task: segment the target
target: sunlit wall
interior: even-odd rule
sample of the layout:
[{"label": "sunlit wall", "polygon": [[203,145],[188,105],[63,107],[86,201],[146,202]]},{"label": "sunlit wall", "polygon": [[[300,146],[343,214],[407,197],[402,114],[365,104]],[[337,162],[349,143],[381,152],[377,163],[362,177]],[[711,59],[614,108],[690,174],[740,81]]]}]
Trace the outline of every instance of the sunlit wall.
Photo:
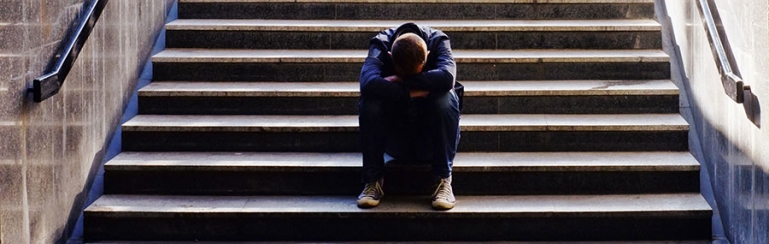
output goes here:
[{"label": "sunlit wall", "polygon": [[[745,96],[754,106],[747,106],[733,102],[724,92],[716,64],[697,6],[696,0],[657,0],[661,23],[667,27],[670,41],[666,49],[674,58],[673,71],[681,75],[673,77],[685,92],[682,97],[682,112],[688,115],[694,136],[693,151],[707,171],[726,237],[733,243],[769,243],[768,225],[769,193],[769,108],[769,24],[768,5],[767,0],[712,0],[712,7],[719,17],[726,45],[733,55],[733,64],[744,81],[753,91]],[[757,117],[753,119],[748,115],[756,111]]]},{"label": "sunlit wall", "polygon": [[154,43],[154,39],[163,24],[172,0],[111,0],[105,10],[59,94],[39,104],[32,102],[25,92],[31,81],[42,73],[65,35],[70,24],[83,7],[83,0],[0,0],[0,243],[52,243],[65,241],[82,209],[87,193],[87,182],[92,179],[101,162],[109,139],[116,127]]}]

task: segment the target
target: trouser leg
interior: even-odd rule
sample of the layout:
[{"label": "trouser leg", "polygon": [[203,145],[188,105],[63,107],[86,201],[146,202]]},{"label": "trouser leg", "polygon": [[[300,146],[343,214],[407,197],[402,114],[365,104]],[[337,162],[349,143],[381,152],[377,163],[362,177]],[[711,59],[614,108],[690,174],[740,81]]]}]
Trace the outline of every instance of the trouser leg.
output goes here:
[{"label": "trouser leg", "polygon": [[459,126],[460,113],[457,95],[452,91],[435,94],[431,93],[423,107],[424,120],[427,124],[426,128],[432,152],[432,172],[437,176],[444,178],[451,176],[451,172],[458,145],[460,129]]},{"label": "trouser leg", "polygon": [[384,169],[384,153],[387,145],[388,135],[393,129],[393,123],[397,118],[393,105],[389,105],[379,100],[371,99],[361,99],[358,104],[359,108],[359,125],[363,163],[361,175],[363,183],[368,183],[376,181],[383,177]]}]

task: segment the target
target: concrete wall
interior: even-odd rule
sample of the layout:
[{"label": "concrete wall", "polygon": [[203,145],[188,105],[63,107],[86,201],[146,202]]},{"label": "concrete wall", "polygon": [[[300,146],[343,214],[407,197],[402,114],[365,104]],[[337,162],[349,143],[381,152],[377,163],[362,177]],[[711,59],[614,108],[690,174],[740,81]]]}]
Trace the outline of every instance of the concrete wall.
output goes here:
[{"label": "concrete wall", "polygon": [[110,1],[59,94],[39,104],[32,102],[24,91],[33,79],[42,74],[73,20],[83,8],[83,0],[0,0],[0,243],[52,243],[66,241],[80,214],[90,186],[103,159],[107,145],[135,88],[140,72],[148,58],[156,36],[163,25],[172,0],[114,0]]},{"label": "concrete wall", "polygon": [[[670,38],[666,51],[674,56],[673,71],[681,75],[673,78],[685,92],[683,96],[682,111],[689,120],[695,137],[693,147],[699,146],[701,150],[693,150],[706,171],[716,204],[726,236],[733,243],[769,243],[769,215],[767,211],[769,207],[769,155],[769,27],[768,4],[766,0],[714,0],[714,8],[720,16],[726,42],[734,56],[733,61],[746,85],[751,86],[753,93],[746,98],[757,106],[749,107],[735,103],[724,93],[717,68],[695,0],[658,0],[658,10],[662,9],[660,19]],[[752,111],[753,107],[760,111],[756,119],[751,120],[746,111]]]}]

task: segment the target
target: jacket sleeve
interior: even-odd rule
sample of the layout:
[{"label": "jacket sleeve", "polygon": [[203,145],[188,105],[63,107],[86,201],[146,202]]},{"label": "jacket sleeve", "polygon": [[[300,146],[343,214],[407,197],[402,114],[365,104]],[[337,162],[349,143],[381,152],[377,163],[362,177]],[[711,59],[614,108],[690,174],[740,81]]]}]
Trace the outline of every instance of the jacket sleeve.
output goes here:
[{"label": "jacket sleeve", "polygon": [[412,76],[405,80],[404,84],[411,89],[424,90],[434,92],[446,92],[452,89],[456,81],[456,66],[451,49],[449,39],[444,36],[435,49],[430,51],[432,56],[433,52],[437,52],[436,64],[433,66],[434,68]]},{"label": "jacket sleeve", "polygon": [[362,96],[380,99],[387,101],[403,102],[409,100],[409,90],[403,85],[388,81],[382,77],[384,64],[381,59],[383,54],[386,54],[386,50],[381,49],[384,48],[374,41],[372,41],[367,58],[365,59],[360,76],[360,91]]}]

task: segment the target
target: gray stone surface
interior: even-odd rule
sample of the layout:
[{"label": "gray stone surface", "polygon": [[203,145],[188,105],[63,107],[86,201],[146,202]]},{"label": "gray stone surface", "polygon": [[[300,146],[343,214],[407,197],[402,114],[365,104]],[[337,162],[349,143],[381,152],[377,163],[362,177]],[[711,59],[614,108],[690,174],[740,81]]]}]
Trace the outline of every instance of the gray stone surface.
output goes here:
[{"label": "gray stone surface", "polygon": [[[359,176],[361,157],[360,153],[295,153],[281,152],[269,153],[247,152],[209,152],[124,152],[106,164],[105,170],[110,179],[105,185],[106,194],[205,195],[353,195],[360,192]],[[687,152],[624,152],[496,153],[482,152],[472,153],[460,152],[454,161],[453,176],[457,183],[454,188],[455,195],[468,195],[613,194],[664,193],[698,192],[698,163]],[[385,191],[390,195],[428,195],[434,191],[434,182],[430,177],[428,163],[408,160],[387,163]]]},{"label": "gray stone surface", "polygon": [[[703,165],[703,183],[713,187],[703,187],[703,192],[711,195],[720,218],[714,218],[714,233],[722,228],[729,243],[769,243],[769,211],[767,211],[769,191],[769,139],[766,132],[769,127],[769,92],[769,60],[766,55],[769,51],[769,2],[760,0],[735,1],[721,0],[709,1],[712,11],[720,17],[719,30],[724,46],[733,56],[730,63],[743,80],[753,89],[749,94],[754,106],[738,104],[725,95],[716,63],[717,58],[711,52],[711,43],[708,39],[703,22],[697,8],[697,1],[673,1],[667,0],[660,5],[661,19],[666,20],[666,50],[674,55],[674,80],[683,90],[682,110],[691,115],[687,118],[692,125],[692,132],[693,153]],[[756,119],[750,119],[750,111],[756,108],[760,110]]]},{"label": "gray stone surface", "polygon": [[[367,50],[243,50],[221,49],[167,49],[153,56],[152,61],[160,63],[284,63],[362,63],[365,59]],[[668,62],[670,57],[661,50],[561,50],[533,49],[531,50],[454,50],[454,59],[459,63],[564,63],[587,62],[607,62],[611,63],[632,62],[646,63],[661,62]]]},{"label": "gray stone surface", "polygon": [[381,20],[395,19],[404,20],[425,20],[444,19],[459,20],[486,19],[650,19],[654,17],[653,2],[579,1],[557,2],[523,1],[477,1],[473,0],[447,1],[437,1],[433,0],[423,1],[308,1],[218,1],[180,2],[180,18],[197,19],[251,19],[255,17],[262,19],[336,19]]},{"label": "gray stone surface", "polygon": [[[557,242],[535,242],[538,244],[711,244],[711,241],[592,241],[586,242],[576,241],[561,242],[555,241]],[[240,242],[214,242],[192,241],[157,242],[151,242],[133,241],[129,242],[113,241],[102,241],[100,242],[93,242],[93,244],[121,244],[125,243],[148,244],[159,244],[163,243],[184,244],[215,244],[236,243]],[[459,244],[465,244],[469,242],[458,242],[444,241],[438,242],[423,241],[419,242],[399,242],[397,243],[412,244],[425,244],[436,243]],[[242,242],[245,243],[270,243],[279,244],[306,243],[304,242],[286,242]],[[486,243],[522,244],[531,244],[531,242],[495,242],[491,241]],[[346,242],[344,243],[357,244],[363,244],[392,243],[390,242],[372,242]],[[315,242],[305,242],[307,243],[313,243]]]},{"label": "gray stone surface", "polygon": [[[555,80],[553,81],[461,81],[465,88],[465,96],[471,97],[478,96],[541,96],[552,95],[556,96],[619,95],[678,95],[678,88],[668,80]],[[221,97],[235,96],[250,97],[359,97],[359,83],[355,82],[255,82],[251,83],[239,82],[168,82],[156,81],[140,89],[139,96],[199,96],[206,97],[210,96]]]},{"label": "gray stone surface", "polygon": [[[167,131],[123,131],[123,151],[225,151],[230,152],[249,151],[272,152],[353,152],[360,151],[359,134],[351,128],[333,128],[337,130],[348,130],[344,132],[301,132],[301,128],[283,128],[291,132],[275,132],[271,133],[255,132]],[[688,150],[688,130],[638,131],[518,131],[464,131],[458,148],[459,152],[541,152],[584,151],[679,151]],[[504,128],[509,130],[526,127],[509,126]],[[215,128],[222,130],[238,130],[233,128]],[[257,126],[247,130],[260,130]]]},{"label": "gray stone surface", "polygon": [[275,96],[298,97],[323,97],[327,96],[334,97],[359,97],[359,83],[355,82],[293,82],[289,83],[281,82],[256,82],[252,83],[240,82],[168,82],[156,81],[140,89],[139,96]]},{"label": "gray stone surface", "polygon": [[[482,172],[494,167],[494,171],[656,171],[682,171],[699,170],[699,164],[691,154],[683,152],[602,152],[522,153],[463,153],[457,154],[453,168],[453,172]],[[182,170],[223,171],[230,170],[247,171],[259,168],[270,168],[276,171],[298,170],[304,168],[360,168],[362,159],[360,153],[294,153],[222,152],[124,152],[105,164],[105,170],[137,171],[148,170]]]},{"label": "gray stone surface", "polygon": [[[122,125],[123,131],[130,132],[182,132],[186,131],[209,132],[348,132],[357,131],[358,123],[357,116],[293,116],[289,115],[281,116],[258,116],[236,115],[229,116],[187,115],[139,115]],[[634,114],[612,115],[579,115],[545,114],[515,115],[505,114],[481,114],[477,115],[466,115],[459,121],[463,131],[686,131],[689,127],[685,120],[678,114]]]},{"label": "gray stone surface", "polygon": [[[709,236],[701,230],[708,226],[696,223],[710,215],[709,207],[702,197],[696,194],[681,194],[602,195],[598,196],[458,196],[459,205],[448,211],[436,211],[429,208],[429,197],[387,197],[378,208],[370,209],[356,208],[353,196],[253,196],[212,198],[208,196],[193,197],[185,196],[116,195],[102,198],[87,209],[85,215],[94,239],[138,239],[135,234],[152,235],[154,239],[201,240],[290,240],[299,241],[322,240],[337,240],[344,235],[348,241],[393,240],[393,233],[412,235],[429,231],[429,235],[421,236],[417,240],[456,240],[533,239],[564,240],[563,236],[546,238],[537,234],[539,228],[560,229],[556,233],[569,236],[568,240],[596,240],[595,235],[608,235],[621,240],[627,235],[637,236],[652,225],[661,228],[646,234],[658,238],[659,232],[688,232],[681,239],[697,239]],[[575,199],[584,207],[577,211],[567,204]],[[382,232],[365,233],[366,229],[374,228],[379,225]],[[236,238],[227,238],[221,234],[241,234]],[[607,229],[625,233],[621,234],[600,232]],[[109,227],[113,232],[95,232]],[[211,228],[218,230],[208,233],[200,231]],[[493,233],[506,235],[489,238]],[[637,227],[621,232],[629,225]],[[517,237],[505,236],[513,231]],[[232,228],[245,225],[253,228]],[[303,231],[301,236],[296,235],[296,230]],[[591,235],[578,237],[586,231]],[[472,227],[471,232],[461,232]],[[353,235],[362,231],[364,235]],[[287,227],[292,231],[282,231]]]},{"label": "gray stone surface", "polygon": [[[453,49],[552,49],[556,48],[565,49],[657,49],[661,48],[661,41],[660,32],[648,31],[540,31],[534,32],[520,31],[491,32],[487,31],[446,31],[451,39],[451,45]],[[310,32],[288,31],[225,31],[197,30],[175,30],[167,32],[167,48],[217,48],[240,49],[359,49],[367,47],[371,37],[376,35],[379,31],[363,32]]]},{"label": "gray stone surface", "polygon": [[[226,81],[247,82],[258,81],[281,82],[320,82],[355,81],[359,78],[361,63],[255,63],[251,62],[243,63],[171,63],[153,62],[154,79],[165,81]],[[544,62],[522,63],[493,63],[491,59],[484,59],[490,63],[460,63],[461,68],[457,70],[457,80],[552,80],[593,79],[599,80],[640,79],[670,79],[670,62],[581,62],[559,63]],[[516,61],[508,56],[507,61]],[[531,57],[530,62],[537,59]]]},{"label": "gray stone surface", "polygon": [[273,214],[290,213],[321,217],[339,217],[354,213],[366,214],[372,216],[385,216],[392,217],[403,215],[410,217],[466,216],[479,215],[492,217],[573,216],[633,216],[637,217],[672,216],[710,215],[711,208],[698,193],[678,194],[606,195],[578,196],[555,195],[551,196],[458,196],[457,201],[463,203],[448,211],[433,211],[428,204],[424,204],[425,197],[391,197],[380,206],[372,209],[361,209],[357,207],[353,196],[241,196],[211,198],[207,196],[160,196],[138,195],[110,195],[102,197],[84,211],[91,216],[162,216],[172,214],[199,214],[236,213],[269,216]]},{"label": "gray stone surface", "polygon": [[[413,2],[422,3],[438,3],[442,2],[449,3],[497,3],[501,2],[518,3],[534,3],[536,0],[444,0],[420,0],[416,1],[412,0],[181,0],[180,3],[262,3],[266,2],[275,3],[295,3],[293,2],[302,3],[415,3]],[[591,2],[595,0],[576,0],[576,2]]]},{"label": "gray stone surface", "polygon": [[[359,84],[355,82],[168,82],[156,81],[139,90],[140,114],[153,114],[264,115],[350,115],[357,114],[357,108]],[[565,113],[569,114],[656,113],[673,113],[678,111],[678,88],[668,80],[554,80],[552,81],[462,81],[465,88],[464,114],[503,113],[526,114],[546,114]]]},{"label": "gray stone surface", "polygon": [[[139,96],[139,103],[143,105],[139,109],[139,114],[193,115],[358,115],[358,96],[350,95],[358,92],[319,92],[334,95],[320,98],[317,93],[283,92],[227,92],[227,96],[208,96],[222,92],[206,92],[201,96],[178,96],[186,92],[174,92],[176,96]],[[535,95],[518,95],[513,92],[506,92],[510,95],[495,96],[465,96],[462,110],[463,114],[631,114],[635,113],[650,114],[678,113],[678,95],[569,95],[567,90],[562,94],[545,95],[543,91]],[[267,96],[254,96],[261,93]]]},{"label": "gray stone surface", "polygon": [[94,177],[108,141],[114,131],[154,41],[154,32],[164,25],[170,0],[110,1],[80,55],[59,94],[42,103],[33,103],[26,93],[27,86],[45,70],[73,20],[83,7],[82,0],[3,0],[0,4],[0,105],[0,188],[0,243],[47,243],[64,242],[73,229],[88,190],[86,182]]},{"label": "gray stone surface", "polygon": [[[214,19],[179,19],[166,25],[166,30],[201,30],[224,31],[297,31],[320,32],[376,32],[402,24],[401,20],[392,21],[372,20],[273,20],[250,19],[236,20]],[[464,20],[420,21],[419,24],[429,26],[446,32],[513,31],[660,31],[661,27],[655,20],[636,19],[610,21],[602,20],[529,20],[506,21],[492,20]]]},{"label": "gray stone surface", "polygon": [[428,3],[586,3],[590,4],[603,3],[653,3],[653,0],[415,0],[336,0],[180,0],[179,3],[215,3],[219,2],[226,3],[254,3],[269,2],[278,3],[283,2],[314,3],[322,2],[327,3],[341,2],[348,3]]}]

